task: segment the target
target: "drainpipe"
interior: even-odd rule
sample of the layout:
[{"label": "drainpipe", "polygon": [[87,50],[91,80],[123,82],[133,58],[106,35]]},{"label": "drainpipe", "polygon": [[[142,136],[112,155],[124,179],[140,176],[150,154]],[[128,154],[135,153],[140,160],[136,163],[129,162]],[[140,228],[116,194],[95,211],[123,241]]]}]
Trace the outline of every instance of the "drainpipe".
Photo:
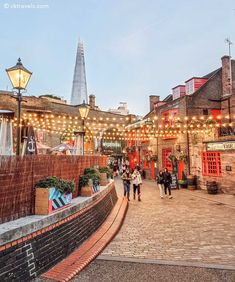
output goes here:
[{"label": "drainpipe", "polygon": [[[190,166],[190,147],[189,140],[188,125],[188,119],[186,123],[187,124],[186,139],[187,152],[188,156],[188,173],[190,176],[191,171]],[[186,117],[188,117],[188,98],[190,98],[186,96]]]}]

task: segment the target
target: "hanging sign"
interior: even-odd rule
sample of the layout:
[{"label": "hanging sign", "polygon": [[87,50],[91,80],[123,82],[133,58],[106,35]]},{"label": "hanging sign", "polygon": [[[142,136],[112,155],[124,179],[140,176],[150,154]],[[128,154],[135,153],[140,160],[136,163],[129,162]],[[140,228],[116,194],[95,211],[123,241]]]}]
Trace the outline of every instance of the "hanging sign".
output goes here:
[{"label": "hanging sign", "polygon": [[26,144],[25,154],[28,155],[37,154],[37,149],[35,137],[34,131],[32,126],[31,125],[28,129],[28,134]]}]

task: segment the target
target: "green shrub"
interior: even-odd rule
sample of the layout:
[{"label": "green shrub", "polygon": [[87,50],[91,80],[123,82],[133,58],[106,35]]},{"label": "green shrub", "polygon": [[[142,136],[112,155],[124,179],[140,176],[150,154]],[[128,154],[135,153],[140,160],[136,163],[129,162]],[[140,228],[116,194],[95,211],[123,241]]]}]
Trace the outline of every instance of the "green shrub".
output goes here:
[{"label": "green shrub", "polygon": [[183,185],[187,184],[187,180],[178,180],[178,184]]},{"label": "green shrub", "polygon": [[63,195],[64,193],[67,194],[74,192],[75,188],[75,184],[74,181],[65,180],[61,179],[60,178],[58,182],[59,187],[57,187]]},{"label": "green shrub", "polygon": [[87,179],[92,179],[92,181],[96,181],[100,182],[101,178],[100,173],[98,172],[94,173],[84,174],[89,178]]},{"label": "green shrub", "polygon": [[84,175],[88,177],[88,179],[92,179],[93,183],[94,181],[99,183],[101,179],[101,178],[99,170],[93,167],[91,168],[86,168],[84,171]]},{"label": "green shrub", "polygon": [[67,193],[65,194],[74,192],[75,186],[75,185],[74,181],[66,180],[61,179],[54,176],[50,176],[52,177],[48,177],[37,182],[35,186],[39,188],[47,188],[54,187],[58,189],[62,194]]},{"label": "green shrub", "polygon": [[107,167],[103,167],[99,168],[99,172],[102,173],[106,173],[107,177],[107,178],[111,178],[113,174],[110,168],[106,166]]},{"label": "green shrub", "polygon": [[58,178],[54,176],[50,176],[52,177],[48,177],[37,182],[35,186],[38,187],[43,188],[56,187],[58,183]]},{"label": "green shrub", "polygon": [[81,175],[79,178],[79,190],[81,190],[81,188],[86,186],[87,184],[88,186],[89,179],[89,175]]},{"label": "green shrub", "polygon": [[98,172],[98,170],[97,169],[92,167],[93,168],[88,168],[84,169],[84,175],[90,174],[94,174]]}]

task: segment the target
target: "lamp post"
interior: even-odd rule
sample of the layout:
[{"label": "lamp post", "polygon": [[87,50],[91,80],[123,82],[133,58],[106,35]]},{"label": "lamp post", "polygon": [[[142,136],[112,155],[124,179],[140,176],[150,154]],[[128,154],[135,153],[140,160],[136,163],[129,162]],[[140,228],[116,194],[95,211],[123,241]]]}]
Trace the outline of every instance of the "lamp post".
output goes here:
[{"label": "lamp post", "polygon": [[20,153],[21,131],[20,127],[21,115],[21,107],[22,97],[21,90],[25,90],[30,78],[32,74],[32,72],[31,72],[24,67],[22,63],[20,58],[19,58],[16,65],[13,67],[6,69],[6,71],[13,86],[13,88],[18,90],[17,93],[17,139],[16,150],[16,154],[18,157]]},{"label": "lamp post", "polygon": [[84,139],[86,131],[85,128],[85,119],[86,119],[88,115],[90,110],[90,107],[87,103],[86,105],[84,100],[83,103],[84,104],[79,105],[79,111],[82,121],[82,131],[79,131],[79,133],[82,137],[82,155],[84,155]]}]

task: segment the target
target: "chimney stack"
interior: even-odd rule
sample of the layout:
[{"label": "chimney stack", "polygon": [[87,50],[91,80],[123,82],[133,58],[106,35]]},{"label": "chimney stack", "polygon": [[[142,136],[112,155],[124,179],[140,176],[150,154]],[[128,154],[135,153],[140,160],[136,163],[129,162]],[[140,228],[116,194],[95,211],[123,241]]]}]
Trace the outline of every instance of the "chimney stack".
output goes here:
[{"label": "chimney stack", "polygon": [[91,94],[90,96],[89,94],[89,104],[92,109],[95,109],[95,95]]},{"label": "chimney stack", "polygon": [[222,94],[223,96],[227,94],[232,94],[231,79],[231,68],[230,57],[226,55],[221,58],[222,62]]},{"label": "chimney stack", "polygon": [[155,104],[159,102],[160,96],[152,95],[149,96],[150,108],[150,112],[154,110],[154,108]]}]

